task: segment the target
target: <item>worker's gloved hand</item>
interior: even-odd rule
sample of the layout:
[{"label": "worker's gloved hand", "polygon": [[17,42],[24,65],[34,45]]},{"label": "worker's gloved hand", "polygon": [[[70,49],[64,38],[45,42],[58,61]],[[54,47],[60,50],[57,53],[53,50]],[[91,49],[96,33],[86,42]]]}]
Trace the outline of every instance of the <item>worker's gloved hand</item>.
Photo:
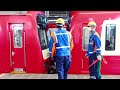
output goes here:
[{"label": "worker's gloved hand", "polygon": [[88,56],[89,55],[85,54],[85,57],[88,58]]},{"label": "worker's gloved hand", "polygon": [[102,56],[101,55],[97,55],[97,59],[101,61],[102,60]]}]

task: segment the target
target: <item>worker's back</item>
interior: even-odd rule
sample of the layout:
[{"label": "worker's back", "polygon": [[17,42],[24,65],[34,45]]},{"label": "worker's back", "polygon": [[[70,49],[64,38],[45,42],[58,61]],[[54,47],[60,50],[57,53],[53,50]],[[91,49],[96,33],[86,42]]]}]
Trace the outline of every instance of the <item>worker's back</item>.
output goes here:
[{"label": "worker's back", "polygon": [[70,55],[70,39],[69,32],[61,28],[59,29],[55,32],[56,42],[56,56],[65,56]]}]

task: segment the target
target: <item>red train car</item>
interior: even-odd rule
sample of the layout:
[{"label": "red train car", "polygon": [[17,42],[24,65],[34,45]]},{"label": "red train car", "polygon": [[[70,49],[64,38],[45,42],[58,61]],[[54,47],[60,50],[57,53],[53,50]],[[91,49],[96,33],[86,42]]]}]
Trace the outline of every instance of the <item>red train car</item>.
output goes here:
[{"label": "red train car", "polygon": [[8,72],[7,73],[14,71],[20,71],[28,73],[46,73],[48,69],[49,65],[49,60],[48,43],[48,39],[46,27],[47,21],[47,19],[44,13],[40,11],[27,11],[27,12],[23,14],[23,13],[6,14],[1,14],[0,17],[0,73]]},{"label": "red train car", "polygon": [[102,63],[101,73],[104,74],[120,74],[120,11],[71,11],[71,23],[70,30],[73,36],[74,46],[74,48],[72,54],[72,60],[71,67],[69,73],[78,74],[89,73],[88,66],[88,59],[85,58],[85,54],[87,49],[89,37],[89,31],[87,27],[88,22],[92,20],[96,22],[97,26],[97,32],[100,34],[101,38],[101,45],[102,55],[103,55],[105,60],[106,60],[108,64]]}]

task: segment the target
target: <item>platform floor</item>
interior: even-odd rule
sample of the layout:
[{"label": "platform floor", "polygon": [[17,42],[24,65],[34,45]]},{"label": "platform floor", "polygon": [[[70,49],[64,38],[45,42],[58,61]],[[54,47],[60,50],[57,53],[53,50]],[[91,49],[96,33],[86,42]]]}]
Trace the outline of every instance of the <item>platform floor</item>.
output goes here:
[{"label": "platform floor", "polygon": [[[6,73],[2,73],[4,74],[0,74],[0,79],[57,79],[57,74],[14,74]],[[75,74],[69,74],[68,77],[68,79],[89,79],[89,75],[87,74],[81,74],[83,75]],[[120,79],[120,75],[102,75],[102,79]]]}]

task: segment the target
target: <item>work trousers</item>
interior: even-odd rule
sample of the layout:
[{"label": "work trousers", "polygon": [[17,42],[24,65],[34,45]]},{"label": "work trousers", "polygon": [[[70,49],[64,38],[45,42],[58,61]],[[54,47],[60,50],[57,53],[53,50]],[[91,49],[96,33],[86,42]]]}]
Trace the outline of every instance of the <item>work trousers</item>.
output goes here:
[{"label": "work trousers", "polygon": [[69,56],[55,56],[56,66],[57,71],[58,75],[58,79],[67,79],[68,75],[68,70],[70,69],[70,65],[71,57]]},{"label": "work trousers", "polygon": [[[89,68],[90,74],[90,79],[101,79],[102,78],[100,70],[101,68],[101,61],[99,60],[98,62],[94,64]],[[89,58],[89,66],[92,62],[93,64],[93,61],[97,60],[97,58],[96,53],[93,53]]]}]

